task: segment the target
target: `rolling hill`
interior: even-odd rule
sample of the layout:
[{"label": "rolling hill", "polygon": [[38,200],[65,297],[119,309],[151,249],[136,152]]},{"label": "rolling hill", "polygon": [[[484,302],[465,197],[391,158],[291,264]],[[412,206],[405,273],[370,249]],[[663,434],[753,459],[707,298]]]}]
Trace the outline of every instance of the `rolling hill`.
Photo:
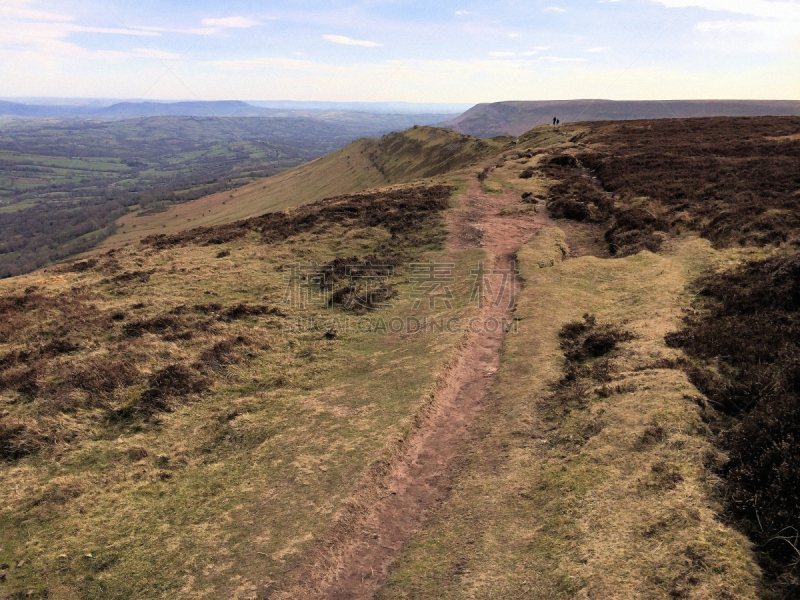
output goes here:
[{"label": "rolling hill", "polygon": [[114,231],[114,222],[133,206],[139,212],[157,212],[173,204],[191,201],[218,192],[234,189],[320,157],[363,137],[376,137],[412,126],[440,120],[442,115],[346,113],[298,113],[283,111],[268,117],[201,117],[167,116],[119,119],[15,119],[0,121],[0,232],[0,278],[20,274],[89,249]]},{"label": "rolling hill", "polygon": [[216,194],[174,206],[163,212],[152,214],[131,213],[118,221],[118,231],[104,242],[103,248],[120,246],[152,234],[173,233],[192,227],[220,225],[270,212],[279,211],[333,196],[404,183],[419,179],[433,179],[476,162],[502,147],[502,141],[482,140],[443,129],[428,127],[416,127],[403,132],[389,134],[380,139],[362,139],[326,156],[274,176],[262,179],[237,189]]},{"label": "rolling hill", "polygon": [[593,121],[735,116],[800,116],[800,101],[637,101],[573,100],[569,101],[505,102],[477,105],[460,116],[447,122],[443,125],[465,134],[486,138],[504,135],[518,136],[537,126],[552,123],[553,117],[558,117],[562,123]]},{"label": "rolling hill", "polygon": [[241,101],[194,101],[174,102],[132,101],[118,102],[105,106],[84,102],[73,104],[37,104],[0,100],[0,117],[39,118],[57,119],[66,118],[101,119],[112,120],[169,116],[192,117],[259,117],[282,116],[331,119],[333,115],[360,115],[364,118],[370,115],[381,115],[384,120],[399,119],[412,120],[405,128],[414,124],[421,125],[437,124],[458,114],[464,105],[449,105],[398,103],[341,103],[319,102],[259,102],[249,103]]}]

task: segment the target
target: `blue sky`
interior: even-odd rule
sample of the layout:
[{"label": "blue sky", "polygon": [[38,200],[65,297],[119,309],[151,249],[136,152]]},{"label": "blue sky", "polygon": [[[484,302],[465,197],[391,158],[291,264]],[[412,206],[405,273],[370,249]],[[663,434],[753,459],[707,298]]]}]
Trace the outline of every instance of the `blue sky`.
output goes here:
[{"label": "blue sky", "polygon": [[636,99],[732,98],[800,99],[800,0],[440,0],[436,3],[407,0],[192,1],[144,0],[0,0],[0,96],[106,97],[111,98],[454,102],[587,98]]}]

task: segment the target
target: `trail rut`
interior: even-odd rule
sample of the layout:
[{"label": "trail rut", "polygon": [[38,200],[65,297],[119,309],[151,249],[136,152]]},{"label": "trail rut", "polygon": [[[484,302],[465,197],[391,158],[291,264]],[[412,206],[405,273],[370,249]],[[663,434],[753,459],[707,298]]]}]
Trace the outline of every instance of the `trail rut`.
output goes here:
[{"label": "trail rut", "polygon": [[[299,583],[292,592],[292,598],[323,598],[327,600],[349,600],[373,598],[412,535],[422,528],[430,512],[447,497],[451,486],[450,464],[463,451],[470,427],[480,410],[500,364],[500,353],[505,333],[502,328],[492,332],[471,333],[435,399],[430,413],[411,435],[398,459],[393,463],[380,484],[382,495],[351,526],[353,534],[328,551],[329,556],[317,563],[325,568],[298,574]],[[526,216],[498,216],[503,207],[518,201],[513,195],[491,196],[483,194],[476,182],[462,198],[461,208],[449,214],[449,250],[456,251],[482,246],[490,255],[487,267],[492,264],[495,269],[507,270],[512,267],[516,250],[543,225],[543,219]],[[484,322],[511,322],[514,305],[514,285],[506,285],[504,289],[485,301],[481,316]]]}]

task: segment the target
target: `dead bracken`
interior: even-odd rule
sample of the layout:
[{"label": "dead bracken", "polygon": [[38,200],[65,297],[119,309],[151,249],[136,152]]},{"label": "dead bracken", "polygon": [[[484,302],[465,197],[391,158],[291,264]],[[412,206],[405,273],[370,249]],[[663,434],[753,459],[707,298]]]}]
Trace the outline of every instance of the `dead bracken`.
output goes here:
[{"label": "dead bracken", "polygon": [[191,230],[170,236],[158,235],[143,239],[141,243],[158,248],[165,248],[188,244],[203,244],[208,245],[228,243],[252,232],[259,233],[266,242],[275,242],[334,223],[352,227],[362,226],[373,227],[384,226],[395,236],[408,236],[427,219],[448,208],[452,188],[438,184],[438,186],[409,188],[385,192],[357,194],[332,198],[306,205],[286,213],[273,213],[227,225]]},{"label": "dead bracken", "polygon": [[547,176],[559,181],[551,189],[552,197],[547,206],[554,217],[607,224],[606,240],[613,255],[627,256],[643,250],[658,251],[666,236],[692,230],[711,240],[717,248],[738,244],[758,246],[782,244],[800,239],[800,196],[796,194],[800,177],[800,139],[790,137],[800,131],[800,117],[762,118],[666,119],[654,121],[591,123],[575,156],[558,152],[541,168]]}]

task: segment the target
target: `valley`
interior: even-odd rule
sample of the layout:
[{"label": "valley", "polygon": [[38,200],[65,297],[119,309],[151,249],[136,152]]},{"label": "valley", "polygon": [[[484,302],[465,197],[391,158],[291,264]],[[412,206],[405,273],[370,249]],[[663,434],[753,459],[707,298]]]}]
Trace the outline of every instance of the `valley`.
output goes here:
[{"label": "valley", "polygon": [[[335,151],[358,138],[376,136],[415,124],[437,123],[446,117],[435,115],[268,111],[268,117],[214,117],[208,107],[196,109],[200,116],[182,116],[183,111],[174,108],[175,116],[158,115],[134,119],[135,110],[123,120],[57,119],[0,119],[0,277],[18,275],[91,249],[118,230],[116,221],[129,215],[131,228],[139,223],[139,217],[155,214],[174,206],[213,194],[229,192],[254,181],[259,181]],[[168,111],[172,105],[158,105],[161,112]],[[117,116],[126,116],[121,108]]]}]

